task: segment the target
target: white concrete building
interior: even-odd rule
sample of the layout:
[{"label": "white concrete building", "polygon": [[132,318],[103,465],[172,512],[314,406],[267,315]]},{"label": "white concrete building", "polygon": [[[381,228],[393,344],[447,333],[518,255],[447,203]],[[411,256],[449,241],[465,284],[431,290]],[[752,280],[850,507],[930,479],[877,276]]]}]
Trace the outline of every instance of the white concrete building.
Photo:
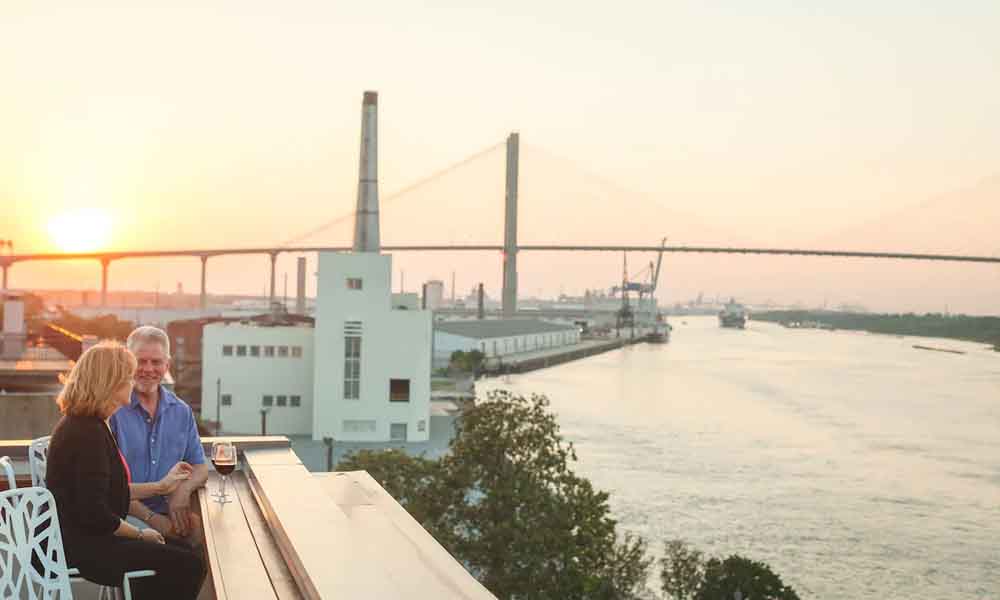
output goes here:
[{"label": "white concrete building", "polygon": [[451,354],[457,350],[467,351],[478,350],[482,352],[488,357],[502,357],[521,353],[577,344],[581,340],[577,326],[530,319],[485,319],[483,320],[465,320],[439,321],[434,324],[434,368],[446,366],[449,362]]},{"label": "white concrete building", "polygon": [[[222,430],[233,433],[259,431],[261,409],[270,409],[267,419],[269,433],[310,433],[315,441],[328,437],[351,442],[427,441],[430,437],[430,397],[432,312],[420,310],[418,294],[393,294],[391,288],[392,258],[380,253],[377,182],[377,95],[367,91],[363,100],[361,154],[353,252],[320,252],[314,329],[305,327],[270,327],[248,324],[213,324],[205,327],[203,342],[203,389],[207,395],[221,378]],[[264,355],[262,348],[279,349],[276,356]]]},{"label": "white concrete building", "polygon": [[391,257],[369,252],[344,254],[325,252],[319,254],[319,281],[317,297],[317,312],[314,423],[314,439],[329,437],[346,441],[425,441],[429,438],[430,388],[432,328],[430,311],[394,309],[391,303]]},{"label": "white concrete building", "polygon": [[218,413],[225,433],[261,434],[261,410],[266,410],[266,429],[269,434],[313,434],[314,330],[310,324],[276,325],[246,321],[209,323],[204,326],[202,344],[202,415],[213,420]]}]

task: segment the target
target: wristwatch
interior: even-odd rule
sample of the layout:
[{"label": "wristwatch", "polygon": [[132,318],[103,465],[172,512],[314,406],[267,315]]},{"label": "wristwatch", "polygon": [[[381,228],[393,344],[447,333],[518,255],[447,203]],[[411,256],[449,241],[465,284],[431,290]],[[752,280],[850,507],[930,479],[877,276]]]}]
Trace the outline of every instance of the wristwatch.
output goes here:
[{"label": "wristwatch", "polygon": [[144,533],[145,529],[139,529],[138,540],[143,541],[144,541]]}]

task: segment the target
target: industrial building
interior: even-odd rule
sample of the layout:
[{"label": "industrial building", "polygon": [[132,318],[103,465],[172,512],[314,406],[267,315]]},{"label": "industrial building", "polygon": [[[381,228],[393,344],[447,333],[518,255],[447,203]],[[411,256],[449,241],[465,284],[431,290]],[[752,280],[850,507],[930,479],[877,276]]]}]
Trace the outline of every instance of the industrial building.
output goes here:
[{"label": "industrial building", "polygon": [[448,364],[451,354],[457,350],[468,351],[477,350],[484,353],[487,357],[503,357],[521,353],[578,344],[580,340],[579,330],[576,326],[532,319],[479,319],[467,320],[440,321],[434,324],[434,367],[442,367]]},{"label": "industrial building", "polygon": [[315,441],[330,438],[346,442],[417,442],[429,440],[432,312],[419,309],[418,295],[391,293],[392,258],[381,254],[377,178],[377,94],[366,91],[362,108],[362,132],[358,191],[353,250],[348,253],[320,252],[314,325],[252,322],[222,322],[205,325],[202,340],[202,415],[212,415],[211,390],[217,391],[216,409],[226,433],[255,433],[266,425],[268,434],[310,434]]},{"label": "industrial building", "polygon": [[430,280],[423,284],[423,308],[430,310],[436,310],[442,307],[444,303],[444,285],[442,281],[438,280]]},{"label": "industrial building", "polygon": [[223,321],[205,324],[202,336],[202,416],[221,422],[221,428],[226,432],[257,433],[264,426],[268,432],[287,434],[312,434],[313,410],[313,356],[314,330],[311,322],[292,323],[291,322],[241,321]]}]

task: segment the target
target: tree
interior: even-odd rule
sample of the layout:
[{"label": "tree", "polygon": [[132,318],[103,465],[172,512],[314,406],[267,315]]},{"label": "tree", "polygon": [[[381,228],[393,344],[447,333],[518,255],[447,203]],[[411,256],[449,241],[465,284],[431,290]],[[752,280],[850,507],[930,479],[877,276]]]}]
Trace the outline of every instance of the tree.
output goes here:
[{"label": "tree", "polygon": [[693,549],[681,540],[668,540],[664,546],[664,555],[660,562],[661,589],[669,600],[694,600],[703,581],[705,570],[705,561],[703,553]]},{"label": "tree", "polygon": [[477,372],[486,356],[479,350],[464,351],[460,350],[455,350],[450,357],[450,365],[455,369],[466,372]]},{"label": "tree", "polygon": [[743,600],[799,600],[797,594],[791,587],[784,585],[779,576],[770,569],[765,563],[754,561],[738,555],[733,555],[722,561],[714,557],[706,563],[703,583],[695,596],[695,600],[716,600],[733,598],[738,590],[742,595]]},{"label": "tree", "polygon": [[113,315],[102,315],[91,318],[84,318],[64,310],[54,322],[58,326],[62,327],[78,335],[93,335],[100,339],[110,339],[124,341],[135,327],[133,322],[119,319]]},{"label": "tree", "polygon": [[650,562],[645,558],[645,543],[635,536],[618,537],[615,521],[609,517],[608,493],[595,490],[589,481],[574,474],[568,464],[577,459],[571,443],[564,443],[554,416],[547,411],[549,401],[543,396],[533,395],[528,399],[501,390],[488,392],[487,399],[466,412],[456,424],[456,435],[442,464],[449,500],[440,539],[497,598],[577,598],[614,599],[634,597],[644,586]]},{"label": "tree", "polygon": [[610,518],[607,493],[595,490],[589,481],[574,474],[568,466],[577,459],[571,444],[562,441],[554,415],[548,412],[548,400],[542,396],[522,397],[499,391],[488,393],[486,400],[467,410],[458,420],[448,456],[436,461],[410,457],[401,452],[360,451],[338,465],[338,470],[367,470],[411,515],[498,598],[626,600],[637,597],[644,590],[650,565],[642,538],[617,534],[615,521]]}]

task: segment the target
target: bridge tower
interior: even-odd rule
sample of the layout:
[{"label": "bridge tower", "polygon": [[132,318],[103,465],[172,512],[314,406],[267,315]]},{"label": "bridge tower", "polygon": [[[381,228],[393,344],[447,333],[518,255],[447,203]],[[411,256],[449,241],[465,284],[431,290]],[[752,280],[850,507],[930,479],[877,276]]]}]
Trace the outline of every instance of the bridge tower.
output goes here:
[{"label": "bridge tower", "polygon": [[517,307],[517,286],[518,280],[516,262],[518,249],[517,238],[517,202],[519,159],[519,134],[515,132],[509,135],[507,139],[505,213],[505,226],[503,264],[502,313],[504,318],[511,318],[516,315]]}]

